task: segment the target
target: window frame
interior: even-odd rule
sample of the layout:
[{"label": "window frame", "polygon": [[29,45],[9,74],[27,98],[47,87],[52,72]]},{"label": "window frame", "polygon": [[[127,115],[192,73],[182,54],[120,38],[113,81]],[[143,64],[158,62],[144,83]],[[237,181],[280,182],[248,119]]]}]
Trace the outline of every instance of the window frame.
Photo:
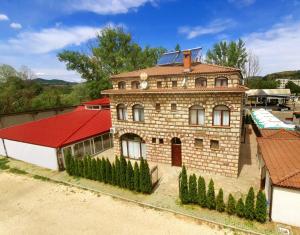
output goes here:
[{"label": "window frame", "polygon": [[156,85],[158,89],[162,88],[162,81],[157,81],[157,84]]},{"label": "window frame", "polygon": [[[223,77],[219,77],[215,78],[215,87],[228,87],[228,85],[229,81],[227,77],[221,76]],[[217,85],[218,80],[219,81],[221,81],[221,85]],[[226,81],[226,85],[223,84],[223,81]]]},{"label": "window frame", "polygon": [[[210,149],[217,150],[221,149],[220,148],[220,141],[215,139],[211,139],[213,140],[210,140]],[[213,147],[213,143],[217,143],[218,147],[216,148],[217,147]]]},{"label": "window frame", "polygon": [[[201,77],[199,77],[195,79],[195,88],[206,87],[207,87],[207,78]],[[205,85],[202,84],[204,81]]]},{"label": "window frame", "polygon": [[138,81],[132,81],[131,84],[131,89],[137,90],[135,89],[140,89],[140,82]]},{"label": "window frame", "polygon": [[[213,126],[230,127],[231,119],[231,112],[229,107],[225,105],[218,105],[213,108],[212,117],[212,122]],[[220,122],[220,124],[218,125],[215,124],[215,111],[221,111]],[[224,112],[228,112],[228,125],[224,125]],[[219,107],[226,107],[227,110],[217,110],[215,109]]]},{"label": "window frame", "polygon": [[172,83],[172,88],[177,88],[178,87],[178,83],[177,80],[173,80]]},{"label": "window frame", "polygon": [[[132,106],[132,110],[133,120],[135,122],[144,122],[145,120],[144,106],[140,104],[136,104]],[[135,119],[135,110],[138,110],[138,120]],[[142,117],[144,118],[141,118]]]},{"label": "window frame", "polygon": [[156,112],[160,112],[161,110],[161,104],[160,103],[156,103],[155,106],[155,110]]},{"label": "window frame", "polygon": [[[194,140],[194,144],[195,148],[199,148],[200,149],[201,147],[201,150],[204,146],[204,139],[202,138],[195,138]],[[201,146],[196,144],[197,140],[201,140],[202,144],[201,142]]]},{"label": "window frame", "polygon": [[[177,110],[177,103],[171,103],[171,112],[176,112]],[[173,108],[174,106],[175,108],[176,109]]]},{"label": "window frame", "polygon": [[126,82],[125,81],[122,81],[118,82],[118,89],[121,90],[125,90],[126,88]]},{"label": "window frame", "polygon": [[[205,108],[204,110],[203,106],[198,105],[194,105],[190,107],[189,110],[189,125],[202,126],[206,125],[205,124]],[[192,110],[196,110],[196,124],[191,122],[192,118]],[[199,121],[199,111],[203,111],[203,120],[204,118],[203,124],[200,124]],[[195,107],[199,107],[200,108],[195,108]]]},{"label": "window frame", "polygon": [[[128,120],[128,115],[127,108],[125,104],[121,103],[122,104],[118,104],[116,109],[117,111],[117,120],[125,121]],[[119,109],[120,110],[122,110],[122,114],[123,118],[120,117]]]}]

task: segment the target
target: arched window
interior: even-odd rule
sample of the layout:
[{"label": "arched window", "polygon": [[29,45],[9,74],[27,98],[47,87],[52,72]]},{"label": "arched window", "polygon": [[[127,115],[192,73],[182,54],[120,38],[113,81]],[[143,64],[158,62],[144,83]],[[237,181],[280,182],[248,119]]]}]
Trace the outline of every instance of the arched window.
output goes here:
[{"label": "arched window", "polygon": [[200,78],[196,78],[195,81],[195,85],[196,89],[198,87],[206,87],[207,85],[207,79],[206,78],[198,77]]},{"label": "arched window", "polygon": [[227,87],[228,85],[228,79],[225,77],[217,77],[219,78],[215,78],[215,86],[218,87]]},{"label": "arched window", "polygon": [[139,89],[140,87],[140,82],[138,81],[135,81],[131,82],[131,88],[134,89]]},{"label": "arched window", "polygon": [[221,105],[214,107],[213,112],[213,125],[216,126],[229,126],[230,124],[230,111],[228,107],[224,105]]},{"label": "arched window", "polygon": [[146,157],[146,144],[144,140],[139,136],[135,134],[129,133],[122,135],[120,139],[121,145],[121,152],[124,157],[127,157],[136,159],[140,159],[141,157],[145,159]]},{"label": "arched window", "polygon": [[189,121],[191,125],[204,125],[205,117],[205,112],[204,108],[198,105],[193,105],[195,106],[190,107],[189,112]]},{"label": "arched window", "polygon": [[118,83],[118,89],[126,89],[126,82],[122,81]]},{"label": "arched window", "polygon": [[144,107],[142,105],[138,104],[137,104],[133,106],[133,120],[139,122],[143,122],[144,120]]},{"label": "arched window", "polygon": [[127,109],[125,105],[124,104],[121,104],[117,105],[117,116],[118,120],[127,120]]}]

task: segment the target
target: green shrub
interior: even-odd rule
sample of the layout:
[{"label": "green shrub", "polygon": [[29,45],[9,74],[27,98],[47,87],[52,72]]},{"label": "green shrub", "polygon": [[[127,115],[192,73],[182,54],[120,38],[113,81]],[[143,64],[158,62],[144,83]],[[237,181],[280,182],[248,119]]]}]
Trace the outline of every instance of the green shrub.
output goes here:
[{"label": "green shrub", "polygon": [[137,162],[135,162],[134,167],[134,190],[138,192],[140,191],[140,174],[139,167]]},{"label": "green shrub", "polygon": [[199,176],[198,181],[198,202],[200,206],[204,208],[205,206],[206,208],[206,190],[205,179],[203,177]]},{"label": "green shrub", "polygon": [[116,185],[121,186],[120,181],[120,161],[118,157],[116,156],[115,160],[116,168]]},{"label": "green shrub", "polygon": [[225,205],[223,197],[223,191],[220,187],[218,194],[216,198],[216,210],[220,212],[224,212],[225,210]]},{"label": "green shrub", "polygon": [[106,161],[106,179],[108,183],[112,184],[112,167],[110,162],[107,158]]},{"label": "green shrub", "polygon": [[27,172],[18,168],[17,168],[13,167],[15,168],[11,168],[10,167],[9,172],[17,174],[24,174],[22,175],[27,174],[29,174]]},{"label": "green shrub", "polygon": [[246,198],[245,205],[245,218],[252,220],[255,218],[254,203],[254,199],[255,195],[254,194],[254,190],[252,186],[249,190],[249,191]]},{"label": "green shrub", "polygon": [[91,177],[93,180],[97,180],[97,163],[95,158],[93,158],[91,162],[91,168],[92,172]]},{"label": "green shrub", "polygon": [[5,170],[11,168],[6,164],[10,161],[6,158],[2,158],[1,160],[0,158],[0,168],[1,170]]},{"label": "green shrub", "polygon": [[36,179],[44,181],[49,181],[51,180],[47,177],[42,176],[38,175],[34,175],[33,178]]},{"label": "green shrub", "polygon": [[116,168],[114,163],[112,163],[112,185],[117,185],[116,174]]},{"label": "green shrub", "polygon": [[227,212],[230,216],[231,215],[235,214],[236,207],[235,203],[236,204],[234,197],[231,195],[233,194],[229,194],[227,205]]},{"label": "green shrub", "polygon": [[196,204],[198,200],[196,199],[198,199],[197,190],[197,181],[196,176],[197,175],[194,174],[190,175],[189,180],[189,191],[188,189],[189,195],[189,202],[194,203]]},{"label": "green shrub", "polygon": [[245,211],[243,199],[241,198],[240,198],[237,203],[236,206],[236,212],[237,216],[242,217],[240,218],[244,217],[245,213],[244,211]]},{"label": "green shrub", "polygon": [[256,220],[262,223],[266,222],[267,218],[267,203],[265,193],[260,190],[257,195],[256,204],[255,212],[255,216]]},{"label": "green shrub", "polygon": [[87,178],[90,179],[92,179],[92,161],[90,156],[87,157],[88,165],[88,174]]},{"label": "green shrub", "polygon": [[215,209],[216,207],[215,197],[214,184],[213,180],[211,179],[208,186],[207,197],[207,208],[211,209]]},{"label": "green shrub", "polygon": [[179,192],[180,199],[183,205],[189,203],[189,196],[188,187],[187,176],[187,172],[185,166],[186,165],[183,165],[181,175],[180,173],[179,182],[180,180],[179,186],[180,194]]},{"label": "green shrub", "polygon": [[134,188],[134,173],[132,165],[130,161],[129,160],[127,164],[126,175],[126,187],[131,190],[135,189]]},{"label": "green shrub", "polygon": [[80,176],[79,171],[79,160],[76,158],[74,158],[74,164],[75,168],[74,175],[76,176]]},{"label": "green shrub", "polygon": [[66,155],[65,153],[65,166],[66,164],[65,168],[67,173],[70,174],[70,165],[71,155],[70,151],[67,151]]},{"label": "green shrub", "polygon": [[72,176],[74,176],[75,170],[75,162],[73,157],[70,157],[69,164],[70,165],[69,168],[70,173],[68,173]]},{"label": "green shrub", "polygon": [[84,177],[84,165],[83,160],[79,160],[79,176]]},{"label": "green shrub", "polygon": [[84,178],[88,178],[88,161],[87,157],[84,157],[83,161],[84,175],[83,176]]},{"label": "green shrub", "polygon": [[105,183],[107,183],[106,172],[106,161],[103,157],[101,160],[101,171],[102,181]]},{"label": "green shrub", "polygon": [[101,182],[102,181],[101,168],[101,163],[102,163],[101,159],[97,158],[96,162],[96,166],[97,170],[96,169],[97,175],[97,180]]},{"label": "green shrub", "polygon": [[143,178],[142,183],[143,186],[141,186],[141,190],[143,193],[150,194],[152,190],[152,183],[151,179],[150,170],[147,160],[144,160],[143,166],[144,166],[143,174]]},{"label": "green shrub", "polygon": [[127,164],[125,159],[122,155],[120,158],[120,185],[122,188],[126,188],[126,172]]}]

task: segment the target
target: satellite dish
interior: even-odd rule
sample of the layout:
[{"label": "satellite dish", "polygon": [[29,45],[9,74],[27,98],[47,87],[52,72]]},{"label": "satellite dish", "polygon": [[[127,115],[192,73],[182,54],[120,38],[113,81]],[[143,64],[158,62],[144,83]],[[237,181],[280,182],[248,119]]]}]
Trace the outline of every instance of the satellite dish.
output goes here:
[{"label": "satellite dish", "polygon": [[140,75],[140,79],[143,81],[146,81],[148,77],[148,74],[144,72],[143,71]]},{"label": "satellite dish", "polygon": [[140,88],[144,90],[148,88],[148,82],[146,81],[142,81],[140,85]]}]

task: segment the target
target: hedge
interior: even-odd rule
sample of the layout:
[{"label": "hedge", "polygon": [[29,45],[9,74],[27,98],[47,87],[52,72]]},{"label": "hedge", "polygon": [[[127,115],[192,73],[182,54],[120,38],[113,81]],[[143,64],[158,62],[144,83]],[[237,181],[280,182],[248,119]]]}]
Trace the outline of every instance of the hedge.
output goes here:
[{"label": "hedge", "polygon": [[133,168],[130,161],[121,156],[120,158],[116,156],[115,161],[112,165],[109,160],[104,158],[100,159],[91,158],[90,156],[87,156],[82,159],[77,159],[71,156],[71,154],[66,154],[65,160],[66,168],[66,172],[71,176],[81,177],[101,182],[108,184],[119,186],[119,187],[146,194],[150,194],[152,191],[152,183],[150,171],[149,166],[146,160],[142,159],[139,165],[136,161]]},{"label": "hedge", "polygon": [[259,222],[263,223],[267,221],[267,203],[265,194],[261,191],[257,192],[256,201],[253,187],[250,188],[245,201],[245,205],[241,197],[237,202],[232,194],[229,194],[226,205],[225,206],[223,195],[223,189],[220,188],[216,198],[215,195],[214,183],[212,179],[210,181],[206,193],[206,188],[205,179],[200,175],[197,183],[195,174],[189,175],[188,174],[185,166],[183,166],[181,172],[179,176],[179,197],[182,204],[197,204],[202,207],[206,207],[212,210],[216,210],[220,212],[226,211],[229,215],[237,215],[238,217],[245,218],[251,220],[255,219]]}]

